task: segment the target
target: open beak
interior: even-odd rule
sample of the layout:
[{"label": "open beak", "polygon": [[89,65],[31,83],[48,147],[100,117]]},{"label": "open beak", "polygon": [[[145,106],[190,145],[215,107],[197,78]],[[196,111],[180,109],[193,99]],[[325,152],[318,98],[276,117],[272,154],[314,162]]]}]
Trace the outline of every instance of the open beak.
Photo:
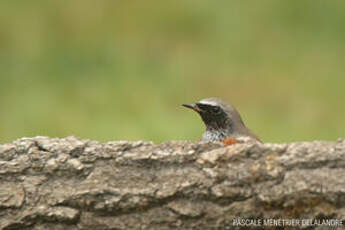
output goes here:
[{"label": "open beak", "polygon": [[199,113],[203,111],[195,104],[183,104],[181,105],[187,108],[191,109]]}]

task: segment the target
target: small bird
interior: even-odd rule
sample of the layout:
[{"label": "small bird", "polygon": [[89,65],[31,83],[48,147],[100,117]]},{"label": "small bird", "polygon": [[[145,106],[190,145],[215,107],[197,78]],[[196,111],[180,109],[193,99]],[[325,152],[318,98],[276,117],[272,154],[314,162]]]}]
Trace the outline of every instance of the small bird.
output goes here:
[{"label": "small bird", "polygon": [[233,144],[237,142],[236,138],[241,137],[248,137],[256,140],[261,142],[259,138],[248,129],[244,123],[239,113],[234,106],[231,105],[218,98],[208,98],[201,100],[195,104],[183,104],[182,106],[186,107],[195,111],[199,113],[206,127],[206,130],[202,136],[200,141],[222,141],[226,145]]}]

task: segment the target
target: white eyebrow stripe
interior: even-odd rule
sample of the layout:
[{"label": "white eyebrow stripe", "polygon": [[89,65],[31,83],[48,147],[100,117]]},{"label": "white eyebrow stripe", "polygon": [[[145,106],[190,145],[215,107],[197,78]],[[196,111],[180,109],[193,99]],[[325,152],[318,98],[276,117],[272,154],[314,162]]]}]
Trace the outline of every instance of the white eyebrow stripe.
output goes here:
[{"label": "white eyebrow stripe", "polygon": [[216,102],[207,100],[203,100],[199,101],[200,104],[204,104],[213,106],[217,106],[218,104]]}]

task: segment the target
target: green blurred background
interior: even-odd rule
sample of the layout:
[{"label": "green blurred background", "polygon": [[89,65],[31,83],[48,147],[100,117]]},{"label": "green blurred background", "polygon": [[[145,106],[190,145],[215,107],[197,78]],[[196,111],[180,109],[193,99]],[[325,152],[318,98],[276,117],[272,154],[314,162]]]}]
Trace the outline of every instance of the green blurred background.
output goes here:
[{"label": "green blurred background", "polygon": [[333,140],[345,136],[345,105],[345,1],[303,0],[278,1],[274,0],[248,1],[224,1],[196,0],[183,1],[133,0],[122,1],[90,0],[39,0],[35,1],[0,1],[0,144],[25,136],[47,135],[61,137],[72,135],[103,141],[123,139],[134,140],[143,139],[158,142],[170,140],[197,140],[204,129],[199,116],[179,105],[212,96],[220,97],[236,105],[248,126],[266,142],[285,142],[320,139]]}]

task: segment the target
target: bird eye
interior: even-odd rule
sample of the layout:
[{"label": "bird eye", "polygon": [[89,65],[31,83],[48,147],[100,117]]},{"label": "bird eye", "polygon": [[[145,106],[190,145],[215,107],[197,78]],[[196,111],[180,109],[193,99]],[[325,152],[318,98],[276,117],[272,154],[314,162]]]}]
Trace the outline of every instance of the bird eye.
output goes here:
[{"label": "bird eye", "polygon": [[219,114],[221,111],[219,107],[217,106],[213,107],[212,108],[212,113],[217,114]]}]

